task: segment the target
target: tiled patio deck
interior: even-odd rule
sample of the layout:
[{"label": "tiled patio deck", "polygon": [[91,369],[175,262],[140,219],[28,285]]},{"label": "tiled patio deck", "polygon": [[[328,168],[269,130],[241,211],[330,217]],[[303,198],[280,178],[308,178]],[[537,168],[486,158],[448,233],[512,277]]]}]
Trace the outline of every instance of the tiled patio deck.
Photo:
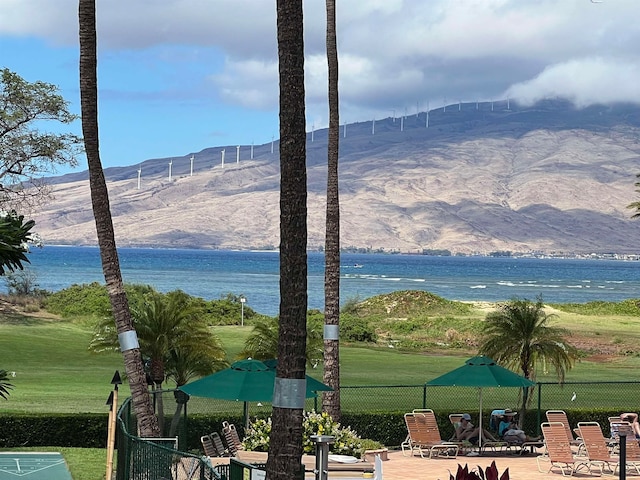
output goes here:
[{"label": "tiled patio deck", "polygon": [[[531,453],[524,455],[487,452],[481,456],[471,457],[461,455],[454,458],[440,457],[432,459],[422,458],[417,453],[412,457],[404,457],[400,451],[393,451],[388,454],[389,461],[383,462],[383,480],[449,480],[449,472],[455,473],[459,464],[463,465],[467,464],[470,469],[479,467],[486,468],[494,459],[500,476],[505,469],[509,467],[510,480],[558,480],[564,478],[558,468],[548,474],[539,472],[536,460],[537,453]],[[582,470],[574,475],[574,478],[598,478],[598,474],[589,474],[586,470]],[[640,476],[627,472],[627,478],[640,479]],[[618,475],[614,476],[605,474],[604,478],[618,478]],[[548,468],[548,463],[542,463],[543,470]]]}]

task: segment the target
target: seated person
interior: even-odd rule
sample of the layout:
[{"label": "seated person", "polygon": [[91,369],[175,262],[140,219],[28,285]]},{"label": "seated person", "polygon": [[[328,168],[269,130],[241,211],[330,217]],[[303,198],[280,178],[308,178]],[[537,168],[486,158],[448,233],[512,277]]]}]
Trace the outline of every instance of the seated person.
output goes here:
[{"label": "seated person", "polygon": [[[455,438],[459,441],[468,441],[472,443],[477,443],[480,436],[480,431],[479,427],[475,427],[471,422],[471,416],[466,412],[462,417],[460,424],[455,431]],[[497,441],[493,435],[484,428],[482,431],[483,438],[483,442],[488,440],[491,441]]]},{"label": "seated person", "polygon": [[530,437],[526,435],[524,431],[519,428],[514,418],[517,413],[509,409],[505,409],[503,417],[499,425],[498,430],[499,435],[508,443],[513,443],[522,444],[522,443],[538,441],[540,437]]},{"label": "seated person", "polygon": [[621,421],[629,422],[632,428],[637,439],[640,439],[640,424],[638,421],[638,414],[634,413],[623,413],[620,415]]}]

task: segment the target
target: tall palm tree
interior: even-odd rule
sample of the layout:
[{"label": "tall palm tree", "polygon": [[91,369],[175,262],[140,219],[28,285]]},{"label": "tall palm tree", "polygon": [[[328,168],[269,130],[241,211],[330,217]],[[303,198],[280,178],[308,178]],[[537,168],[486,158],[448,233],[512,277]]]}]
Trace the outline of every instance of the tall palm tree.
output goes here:
[{"label": "tall palm tree", "polygon": [[138,427],[142,436],[154,437],[159,435],[158,425],[147,386],[144,368],[131,319],[127,298],[124,289],[116,246],[107,188],[99,153],[97,67],[96,11],[95,0],[79,0],[79,24],[80,62],[79,67],[82,127],[86,157],[88,162],[90,190],[103,271],[118,334],[121,338],[125,369],[130,385],[133,407],[138,419]]},{"label": "tall palm tree", "polygon": [[280,153],[280,301],[279,317],[280,323],[278,356],[272,418],[273,422],[266,472],[270,480],[293,480],[300,477],[302,452],[306,338],[307,286],[307,191],[304,70],[303,0],[277,0],[277,32],[279,65]]},{"label": "tall palm tree", "polygon": [[0,397],[6,399],[9,394],[9,389],[13,389],[14,385],[9,382],[9,377],[8,372],[4,370],[0,370]]},{"label": "tall palm tree", "polygon": [[[542,299],[538,298],[535,303],[525,299],[515,299],[500,306],[498,310],[487,315],[483,328],[483,338],[479,353],[490,357],[503,366],[521,371],[523,376],[535,382],[537,368],[540,364],[552,366],[555,370],[559,381],[563,382],[567,371],[572,367],[578,357],[577,349],[567,342],[565,337],[571,335],[567,329],[550,326],[550,322],[557,316],[545,313]],[[527,404],[527,391],[523,396],[523,411]]]},{"label": "tall palm tree", "polygon": [[328,151],[327,199],[326,210],[325,265],[325,325],[336,327],[327,329],[330,333],[324,341],[324,383],[332,387],[333,391],[323,392],[323,410],[339,422],[341,412],[340,407],[340,393],[339,342],[338,335],[332,335],[339,326],[340,320],[340,216],[338,170],[339,148],[339,108],[338,85],[338,63],[335,10],[335,0],[326,0],[327,23],[326,34],[326,43],[328,67],[328,90],[329,112]]}]

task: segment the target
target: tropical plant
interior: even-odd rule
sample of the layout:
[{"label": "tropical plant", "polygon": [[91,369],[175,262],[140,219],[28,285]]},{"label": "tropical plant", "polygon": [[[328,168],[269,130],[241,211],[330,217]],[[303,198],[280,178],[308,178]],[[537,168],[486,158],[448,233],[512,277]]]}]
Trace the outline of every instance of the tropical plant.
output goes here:
[{"label": "tropical plant", "polygon": [[[326,412],[318,413],[312,411],[304,413],[303,424],[303,453],[312,455],[315,451],[315,444],[310,437],[314,435],[330,435],[335,437],[335,441],[329,445],[330,453],[360,457],[363,451],[362,441],[357,434],[349,427],[343,427]],[[273,420],[269,419],[257,419],[252,422],[242,443],[245,450],[262,451],[268,451]]]},{"label": "tropical plant", "polygon": [[18,215],[16,211],[4,212],[0,212],[0,275],[4,275],[8,272],[13,272],[17,269],[23,270],[23,263],[30,263],[26,255],[29,249],[28,244],[33,238],[33,234],[31,230],[35,224],[34,220],[24,221],[24,215]]},{"label": "tropical plant", "polygon": [[326,216],[325,253],[325,323],[328,327],[329,337],[324,339],[324,368],[323,377],[324,383],[332,387],[332,391],[322,392],[323,410],[328,412],[333,418],[339,419],[341,414],[340,403],[340,371],[339,348],[340,300],[340,215],[338,161],[339,157],[339,106],[338,83],[338,60],[336,30],[336,0],[326,0],[326,43],[328,70],[328,92],[329,114],[328,143],[328,160]]},{"label": "tropical plant", "polygon": [[466,464],[463,468],[459,463],[455,477],[450,471],[450,480],[509,480],[509,469],[507,468],[500,477],[494,460],[488,468],[484,472],[481,466],[477,466],[477,472],[469,469]]},{"label": "tropical plant", "polygon": [[[571,369],[578,357],[577,349],[565,340],[571,334],[567,329],[550,326],[551,322],[557,315],[545,313],[542,297],[538,297],[535,303],[526,299],[514,299],[499,306],[498,310],[487,314],[482,331],[482,342],[478,353],[490,357],[501,365],[521,372],[525,378],[535,381],[537,365],[552,366],[555,370],[559,381],[563,382],[567,371]],[[529,395],[525,388],[522,403],[523,411],[526,407]]]},{"label": "tropical plant", "polygon": [[99,147],[97,73],[96,0],[79,0],[78,12],[79,24],[80,59],[79,63],[82,129],[89,172],[89,185],[102,266],[124,361],[126,374],[129,380],[133,408],[137,418],[138,429],[141,435],[147,437],[158,437],[160,432],[148,388],[136,332],[133,326],[127,298],[124,288],[116,245],[107,186],[100,158]]},{"label": "tropical plant", "polygon": [[[206,321],[197,315],[197,311],[189,307],[190,295],[178,290],[164,294],[153,292],[149,293],[145,302],[138,308],[132,310],[133,325],[137,332],[141,355],[148,367],[148,372],[155,390],[161,390],[166,378],[173,378],[178,386],[183,385],[195,376],[207,375],[227,366],[225,358],[226,354],[218,338],[210,331]],[[99,323],[89,348],[94,351],[117,350],[118,342],[112,319],[106,318]],[[156,397],[160,431],[164,427],[162,395]]]},{"label": "tropical plant", "polygon": [[479,353],[490,357],[503,366],[520,370],[525,378],[535,381],[537,365],[541,364],[554,367],[559,381],[563,382],[567,371],[572,368],[578,356],[578,352],[566,339],[571,332],[564,328],[549,325],[558,316],[545,313],[543,300],[539,297],[535,303],[526,299],[515,299],[499,306],[498,310],[487,314],[482,332],[483,338]]},{"label": "tropical plant", "polygon": [[305,378],[306,344],[307,281],[307,207],[306,138],[304,63],[303,0],[276,0],[279,76],[280,164],[280,289],[278,363],[273,406],[273,427],[265,476],[271,480],[294,480],[300,477],[302,449],[302,424],[304,401],[303,395],[290,397],[284,393],[292,390],[295,384]]},{"label": "tropical plant", "polygon": [[[245,341],[244,348],[237,356],[239,359],[250,358],[261,360],[265,360],[277,358],[278,350],[279,323],[277,318],[265,317],[262,321],[258,321],[250,334]],[[322,357],[322,326],[318,324],[313,317],[313,311],[310,310],[307,325],[307,340],[306,345],[307,349],[306,358],[308,364],[312,365],[317,359]]]},{"label": "tropical plant", "polygon": [[9,390],[14,388],[14,385],[9,382],[9,376],[7,370],[0,370],[0,397],[7,399],[9,394]]}]

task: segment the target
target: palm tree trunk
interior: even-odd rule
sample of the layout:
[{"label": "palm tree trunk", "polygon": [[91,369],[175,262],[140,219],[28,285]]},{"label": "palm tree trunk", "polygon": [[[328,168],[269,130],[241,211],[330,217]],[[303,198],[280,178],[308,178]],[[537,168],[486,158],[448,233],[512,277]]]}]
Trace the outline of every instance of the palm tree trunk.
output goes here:
[{"label": "palm tree trunk", "polygon": [[328,90],[329,112],[328,151],[327,201],[326,210],[325,267],[325,325],[336,327],[327,329],[329,339],[325,334],[324,345],[324,383],[332,387],[333,391],[323,393],[323,410],[338,422],[341,416],[340,398],[339,340],[335,334],[339,326],[340,314],[340,215],[338,169],[339,151],[339,108],[338,85],[338,62],[335,11],[335,0],[326,0],[327,22],[326,41],[328,68]]},{"label": "palm tree trunk", "polygon": [[303,11],[302,0],[277,0],[277,21],[280,95],[280,168],[281,177],[280,218],[280,294],[278,358],[276,385],[274,390],[273,421],[267,466],[267,476],[269,480],[281,479],[294,480],[300,478],[301,471],[304,395],[304,388],[296,395],[291,395],[288,401],[279,396],[287,387],[304,386],[306,355],[307,267],[307,193],[304,72]]},{"label": "palm tree trunk", "polygon": [[139,350],[137,347],[128,304],[121,275],[110,210],[108,192],[99,154],[97,79],[97,43],[96,39],[95,0],[79,0],[80,74],[80,83],[82,126],[86,155],[88,160],[90,189],[103,271],[118,333],[126,339],[123,354],[126,373],[129,380],[133,404],[142,436],[155,436],[159,434],[157,420],[154,414]]}]

